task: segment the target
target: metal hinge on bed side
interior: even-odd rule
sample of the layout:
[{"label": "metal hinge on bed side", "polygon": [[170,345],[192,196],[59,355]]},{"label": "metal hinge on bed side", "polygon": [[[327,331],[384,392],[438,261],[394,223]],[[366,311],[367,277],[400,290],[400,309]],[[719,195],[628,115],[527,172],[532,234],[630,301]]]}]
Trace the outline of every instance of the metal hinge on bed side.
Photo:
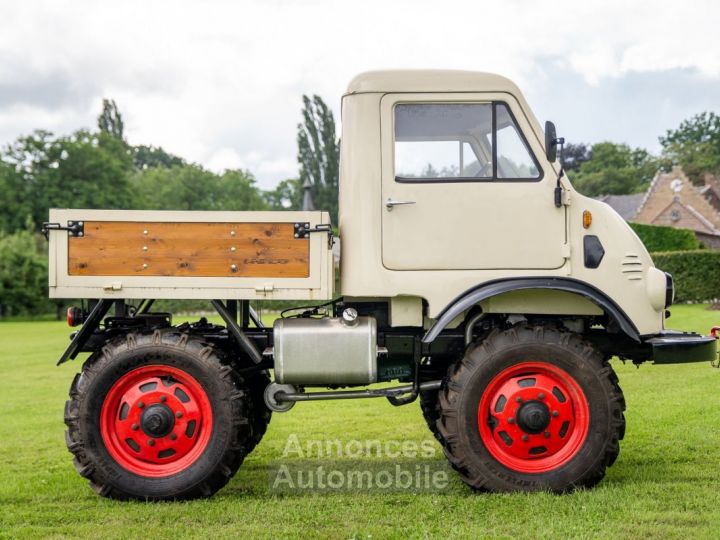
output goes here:
[{"label": "metal hinge on bed side", "polygon": [[54,230],[67,230],[70,237],[84,237],[84,221],[74,221],[68,220],[67,226],[63,226],[59,223],[44,222],[41,231],[47,240],[49,237],[49,231]]},{"label": "metal hinge on bed side", "polygon": [[310,233],[314,233],[323,232],[328,234],[328,249],[332,248],[334,240],[331,224],[319,224],[311,228],[309,222],[299,222],[294,224],[294,238],[299,239],[309,238]]}]

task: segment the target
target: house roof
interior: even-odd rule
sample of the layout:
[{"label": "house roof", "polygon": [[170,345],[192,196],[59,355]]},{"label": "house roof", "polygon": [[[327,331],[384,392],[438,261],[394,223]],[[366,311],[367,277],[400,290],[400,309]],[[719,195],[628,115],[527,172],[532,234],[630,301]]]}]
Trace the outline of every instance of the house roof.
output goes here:
[{"label": "house roof", "polygon": [[644,193],[625,195],[604,195],[596,198],[610,206],[622,217],[626,220],[640,223],[690,229],[698,233],[720,237],[720,183],[716,178],[706,175],[704,186],[695,186],[688,179],[680,167],[675,166],[669,173],[657,173],[648,190]]},{"label": "house roof", "polygon": [[632,220],[635,216],[645,197],[645,193],[637,193],[639,194],[619,195],[605,195],[598,198],[600,201],[604,202],[613,208],[621,217],[627,221]]},{"label": "house roof", "polygon": [[708,199],[709,193],[702,188],[698,188],[691,183],[683,172],[681,168],[676,166],[669,173],[660,173],[654,178],[635,215],[632,219],[639,223],[670,226],[681,228],[688,228],[698,232],[720,235],[720,214]]}]

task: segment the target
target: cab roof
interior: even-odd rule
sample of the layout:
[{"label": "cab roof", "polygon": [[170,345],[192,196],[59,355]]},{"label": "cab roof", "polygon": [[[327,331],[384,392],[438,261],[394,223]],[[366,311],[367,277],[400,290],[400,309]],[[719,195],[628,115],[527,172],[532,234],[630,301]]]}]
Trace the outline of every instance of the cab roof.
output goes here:
[{"label": "cab roof", "polygon": [[407,92],[481,92],[485,91],[506,92],[520,97],[520,92],[517,86],[510,80],[502,76],[490,73],[456,70],[386,70],[361,73],[352,79],[348,86],[346,94],[368,93]]}]

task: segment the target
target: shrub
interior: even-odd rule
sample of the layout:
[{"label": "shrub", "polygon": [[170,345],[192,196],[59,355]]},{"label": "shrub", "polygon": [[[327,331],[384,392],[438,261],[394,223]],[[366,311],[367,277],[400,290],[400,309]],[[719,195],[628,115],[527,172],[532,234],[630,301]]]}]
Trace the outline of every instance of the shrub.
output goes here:
[{"label": "shrub", "polygon": [[656,266],[660,269],[673,275],[676,291],[675,302],[702,302],[720,298],[720,250],[693,250],[691,251],[682,251],[653,253],[652,257]]},{"label": "shrub", "polygon": [[30,232],[22,230],[11,235],[0,232],[0,316],[46,313],[52,311],[52,305],[47,299],[47,257],[38,251],[35,238]]},{"label": "shrub", "polygon": [[661,226],[649,225],[634,223],[628,223],[645,245],[649,252],[663,252],[693,250],[701,249],[702,246],[695,235],[692,230]]}]

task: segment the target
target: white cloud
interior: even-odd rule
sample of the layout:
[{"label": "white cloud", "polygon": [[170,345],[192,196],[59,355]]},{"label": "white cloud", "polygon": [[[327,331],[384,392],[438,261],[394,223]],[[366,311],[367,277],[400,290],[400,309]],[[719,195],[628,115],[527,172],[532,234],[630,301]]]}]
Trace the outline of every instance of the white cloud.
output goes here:
[{"label": "white cloud", "polygon": [[[65,131],[93,124],[102,97],[113,97],[123,110],[130,142],[158,145],[215,169],[238,166],[251,168],[264,188],[296,173],[295,134],[303,93],[319,93],[338,112],[340,97],[350,77],[368,69],[437,67],[497,71],[515,79],[536,104],[550,101],[559,88],[550,74],[566,71],[576,91],[603,87],[610,81],[664,70],[689,69],[709,78],[716,96],[720,65],[719,3],[706,0],[691,2],[598,0],[540,3],[527,0],[501,1],[332,1],[164,1],[132,0],[111,3],[88,0],[50,0],[42,2],[4,2],[0,7],[0,142],[39,127]],[[589,112],[585,119],[608,123],[608,115]],[[642,100],[641,96],[627,95],[628,100]]]}]

